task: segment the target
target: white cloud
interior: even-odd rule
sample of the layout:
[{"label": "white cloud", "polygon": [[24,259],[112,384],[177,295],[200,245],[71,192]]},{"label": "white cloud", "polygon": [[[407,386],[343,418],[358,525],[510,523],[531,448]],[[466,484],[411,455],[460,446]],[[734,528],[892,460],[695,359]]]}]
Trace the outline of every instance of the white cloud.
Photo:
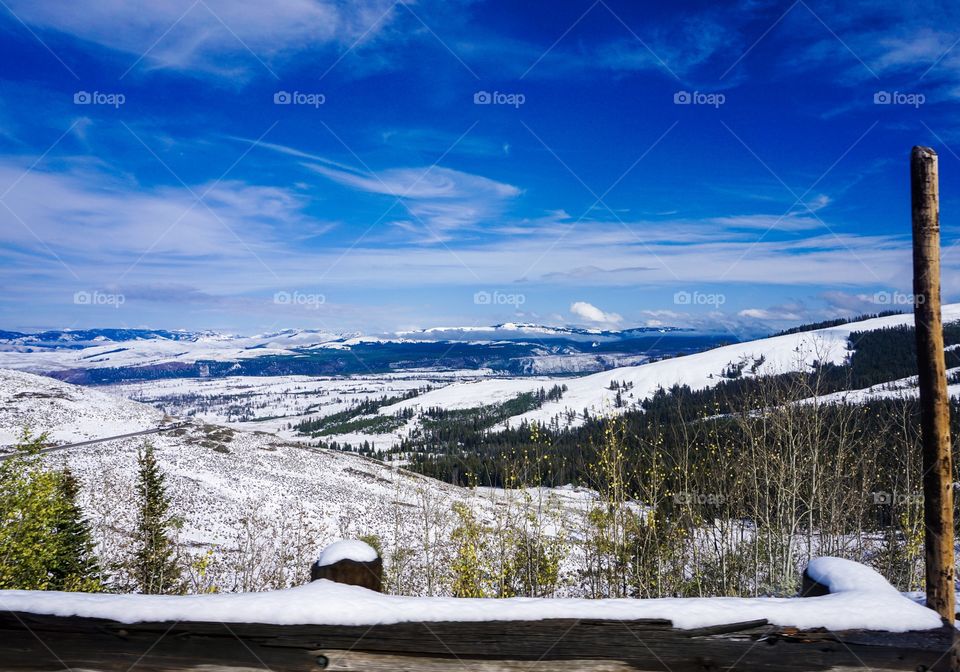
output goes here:
[{"label": "white cloud", "polygon": [[402,9],[390,0],[362,0],[345,4],[328,0],[273,0],[269,2],[238,2],[234,0],[164,0],[160,2],[130,2],[126,0],[74,0],[70,3],[40,2],[33,0],[9,0],[9,8],[18,18],[36,28],[58,31],[130,55],[130,63],[141,57],[146,67],[201,71],[232,77],[262,67],[257,61],[282,57],[300,50],[326,44],[350,45],[357,40],[372,41]]},{"label": "white cloud", "polygon": [[407,223],[407,229],[422,228],[422,223],[433,229],[430,233],[439,238],[445,232],[484,223],[491,223],[502,214],[507,202],[522,193],[520,188],[485,177],[438,166],[411,168],[393,168],[374,173],[330,167],[329,165],[305,164],[310,169],[337,183],[362,192],[386,195],[399,199],[416,221]]},{"label": "white cloud", "polygon": [[[113,283],[140,255],[146,254],[131,282],[182,282],[184,271],[198,276],[190,280],[207,292],[212,285],[246,289],[269,286],[281,275],[291,287],[326,273],[325,280],[351,286],[448,286],[480,282],[495,285],[524,279],[557,287],[650,287],[663,294],[663,303],[671,302],[675,284],[776,282],[779,286],[857,288],[894,287],[910,273],[910,241],[894,236],[826,235],[772,241],[687,221],[626,223],[582,222],[570,231],[565,221],[534,222],[499,219],[512,232],[464,242],[459,229],[489,220],[505,208],[516,188],[478,176],[446,170],[417,197],[403,202],[449,244],[437,247],[435,239],[423,241],[424,227],[412,218],[389,232],[384,227],[351,246],[370,221],[336,223],[346,232],[323,246],[303,242],[325,234],[335,223],[310,216],[307,191],[237,181],[222,181],[193,209],[194,194],[179,186],[144,187],[127,178],[114,178],[88,165],[61,172],[36,170],[23,175],[29,163],[0,159],[0,184],[16,185],[3,200],[24,222],[0,207],[0,259],[10,274],[0,273],[14,283],[25,268],[64,274],[52,251],[80,273]],[[391,196],[410,185],[418,171],[399,169],[389,172],[385,187],[367,175],[356,185]],[[957,281],[960,255],[944,254],[944,292],[960,291]],[[209,184],[191,185],[195,194],[202,194]]]},{"label": "white cloud", "polygon": [[619,314],[606,312],[587,302],[579,301],[573,303],[570,307],[570,312],[574,315],[590,322],[611,325],[613,325],[621,322],[623,318]]},{"label": "white cloud", "polygon": [[798,307],[779,306],[768,309],[754,308],[750,308],[739,311],[738,316],[745,318],[764,321],[799,321],[805,319],[805,311],[795,309]]}]

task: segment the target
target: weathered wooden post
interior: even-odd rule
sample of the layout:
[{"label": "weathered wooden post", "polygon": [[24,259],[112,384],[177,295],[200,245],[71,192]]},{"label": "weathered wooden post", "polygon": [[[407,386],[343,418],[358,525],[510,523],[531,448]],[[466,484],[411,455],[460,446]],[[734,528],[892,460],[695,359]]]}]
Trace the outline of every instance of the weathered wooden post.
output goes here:
[{"label": "weathered wooden post", "polygon": [[311,581],[326,579],[339,583],[358,586],[382,593],[382,580],[383,568],[382,559],[374,548],[362,541],[350,540],[341,540],[333,543],[325,548],[311,567]]},{"label": "weathered wooden post", "polygon": [[938,176],[938,158],[935,151],[928,147],[914,146],[911,155],[911,186],[914,278],[914,308],[920,395],[925,536],[926,594],[927,605],[952,624],[955,617],[954,558],[954,530],[951,447],[949,421],[949,400],[947,387],[941,312],[940,277],[940,242]]}]

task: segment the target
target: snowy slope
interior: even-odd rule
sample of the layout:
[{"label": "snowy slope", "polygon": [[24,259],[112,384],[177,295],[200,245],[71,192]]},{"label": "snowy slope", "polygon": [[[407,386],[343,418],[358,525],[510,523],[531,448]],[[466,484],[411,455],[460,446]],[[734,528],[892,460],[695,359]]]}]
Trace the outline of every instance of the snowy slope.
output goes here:
[{"label": "snowy slope", "polygon": [[[426,501],[449,521],[453,502],[464,501],[481,514],[492,509],[491,500],[472,492],[352,454],[306,448],[263,432],[242,432],[194,421],[185,429],[151,436],[178,514],[184,517],[180,540],[191,555],[215,551],[222,562],[222,589],[230,589],[231,570],[243,545],[293,544],[292,538],[303,538],[302,557],[290,557],[288,572],[305,572],[318,551],[333,539],[375,534],[386,540],[397,535],[411,539],[423,537],[417,526],[422,517],[418,512]],[[57,440],[101,437],[155,427],[164,415],[150,406],[32,374],[0,369],[0,435],[8,445],[26,424],[36,433],[47,431]],[[44,458],[51,468],[69,464],[83,484],[81,501],[96,530],[99,555],[107,561],[119,559],[133,524],[134,485],[137,455],[145,436],[47,454]],[[264,557],[274,558],[278,554],[263,552]],[[437,523],[438,532],[447,523]]]},{"label": "snowy slope", "polygon": [[149,406],[90,389],[82,388],[25,372],[0,370],[0,445],[10,445],[18,439],[23,428],[28,427],[37,434],[48,431],[50,440],[57,443],[73,442],[158,427],[164,416],[163,412]]},{"label": "snowy slope", "polygon": [[[875,400],[886,399],[906,399],[919,397],[918,379],[917,375],[882,383],[865,388],[835,392],[804,400],[800,403],[811,403],[815,400],[820,403],[844,402],[849,403],[863,403]],[[948,396],[955,398],[960,397],[960,383],[952,383],[947,386]],[[960,367],[946,370],[948,377],[960,375]]]},{"label": "snowy slope", "polygon": [[[512,425],[525,420],[545,423],[569,410],[579,412],[588,408],[593,413],[614,413],[617,391],[610,385],[615,381],[630,386],[621,393],[627,402],[634,403],[649,397],[658,389],[679,385],[700,389],[720,383],[724,369],[745,364],[744,375],[776,374],[806,369],[816,361],[840,363],[848,356],[848,339],[851,333],[913,323],[913,315],[904,314],[871,319],[813,331],[779,336],[721,347],[695,354],[628,367],[617,368],[582,377],[562,379],[568,390],[559,401],[547,402],[540,408],[512,418],[508,422]],[[392,413],[407,407],[469,408],[498,402],[523,392],[532,392],[544,387],[544,380],[512,379],[457,383],[381,409],[381,413]],[[960,321],[960,304],[951,304],[943,307],[944,322]]]}]

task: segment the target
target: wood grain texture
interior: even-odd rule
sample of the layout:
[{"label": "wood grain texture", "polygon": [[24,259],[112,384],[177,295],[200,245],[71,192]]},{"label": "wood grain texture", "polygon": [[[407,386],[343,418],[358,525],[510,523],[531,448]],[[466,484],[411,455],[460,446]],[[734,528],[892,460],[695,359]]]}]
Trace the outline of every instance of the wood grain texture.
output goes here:
[{"label": "wood grain texture", "polygon": [[941,310],[938,156],[931,148],[913,147],[910,165],[913,243],[914,307],[921,423],[925,542],[926,586],[927,605],[953,624],[955,611],[954,564],[954,528],[951,444],[949,422],[949,400],[946,376]]},{"label": "wood grain texture", "polygon": [[514,622],[445,622],[358,626],[231,624],[199,622],[123,624],[105,620],[5,612],[0,613],[0,670],[23,671],[75,669],[126,672],[163,672],[266,669],[276,672],[316,671],[326,669],[382,670],[387,669],[516,670],[521,662],[533,670],[666,670],[684,672],[714,670],[805,671],[872,668],[878,670],[947,670],[951,634],[949,628],[926,632],[897,634],[859,631],[836,633],[779,628],[757,621],[684,631],[673,628],[668,621],[551,620]]},{"label": "wood grain texture", "polygon": [[379,556],[372,561],[366,562],[344,559],[332,564],[322,566],[316,563],[311,566],[311,581],[325,579],[344,584],[357,586],[378,592],[382,592],[383,561]]}]

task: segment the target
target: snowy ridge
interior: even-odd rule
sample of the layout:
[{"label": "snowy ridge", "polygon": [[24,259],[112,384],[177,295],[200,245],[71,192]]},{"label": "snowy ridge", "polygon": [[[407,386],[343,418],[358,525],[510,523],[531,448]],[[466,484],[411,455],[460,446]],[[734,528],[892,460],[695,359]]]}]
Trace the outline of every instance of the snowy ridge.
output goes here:
[{"label": "snowy ridge", "polygon": [[161,423],[165,413],[152,407],[91,389],[82,388],[52,379],[20,371],[0,370],[0,446],[16,443],[25,427],[29,427],[34,433],[47,432],[51,441],[58,443],[74,442],[153,428]]},{"label": "snowy ridge", "polygon": [[867,629],[894,632],[934,629],[941,627],[939,614],[902,596],[872,569],[840,558],[816,558],[811,564],[812,572],[838,592],[815,598],[670,598],[648,599],[547,599],[541,598],[471,599],[392,596],[322,580],[288,590],[258,593],[188,596],[112,595],[22,591],[0,591],[0,608],[33,613],[110,619],[127,623],[143,621],[184,621],[253,622],[279,624],[373,625],[406,622],[536,620],[559,618],[632,620],[637,619],[668,619],[678,628],[689,629],[764,618],[774,625],[837,630]]},{"label": "snowy ridge", "polygon": [[[611,382],[624,383],[630,388],[621,392],[626,402],[634,403],[650,397],[659,389],[681,384],[700,390],[723,381],[723,371],[731,366],[743,367],[743,375],[768,375],[808,369],[815,361],[841,363],[849,355],[848,340],[851,333],[914,323],[910,313],[877,318],[806,332],[779,336],[720,347],[700,353],[627,367],[616,368],[586,376],[559,380],[569,388],[559,401],[549,401],[537,409],[511,418],[506,422],[513,426],[523,421],[547,423],[569,411],[579,413],[585,408],[596,414],[618,412],[615,403],[617,389],[611,389]],[[500,402],[524,392],[533,392],[545,386],[544,379],[502,379],[457,383],[381,409],[381,413],[389,414],[408,407],[468,408]],[[960,303],[943,306],[943,322],[960,321]],[[582,422],[582,417],[572,423]]]},{"label": "snowy ridge", "polygon": [[190,339],[169,339],[161,337],[113,342],[81,348],[53,348],[19,347],[0,351],[0,367],[21,369],[36,372],[47,372],[76,369],[135,366],[148,366],[174,362],[193,363],[199,360],[220,361],[231,361],[269,355],[295,355],[294,348],[316,343],[319,337],[316,332],[283,332],[264,336],[238,337],[215,334],[197,335]]},{"label": "snowy ridge", "polygon": [[[209,332],[189,332],[158,330],[101,329],[80,331],[51,331],[34,334],[0,331],[0,367],[47,374],[103,369],[162,367],[189,375],[184,369],[199,362],[247,362],[262,356],[291,358],[334,354],[338,351],[379,346],[401,366],[420,357],[430,358],[431,348],[445,343],[475,350],[471,355],[479,359],[503,359],[505,350],[514,358],[529,358],[536,369],[538,355],[554,355],[554,360],[542,366],[564,372],[593,370],[621,363],[638,349],[636,339],[666,334],[688,340],[696,332],[674,328],[643,328],[618,331],[507,323],[481,327],[440,327],[375,335],[355,333],[339,334],[310,329],[292,329],[250,336]],[[601,358],[591,358],[597,344],[623,344],[623,352],[605,352]],[[568,369],[562,369],[562,355],[572,355],[575,359]],[[678,342],[677,347],[682,349],[689,346]],[[87,382],[74,378],[74,382]]]}]

